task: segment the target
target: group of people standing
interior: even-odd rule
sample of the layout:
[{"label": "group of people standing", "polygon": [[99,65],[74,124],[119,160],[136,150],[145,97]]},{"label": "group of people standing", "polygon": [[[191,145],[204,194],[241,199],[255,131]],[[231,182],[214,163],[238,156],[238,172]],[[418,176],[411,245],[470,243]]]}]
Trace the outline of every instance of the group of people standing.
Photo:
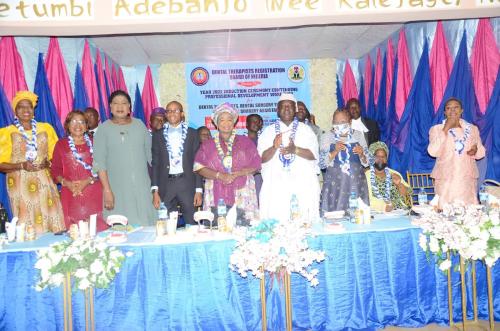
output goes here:
[{"label": "group of people standing", "polygon": [[[388,148],[379,138],[378,126],[374,121],[361,117],[359,100],[348,100],[346,109],[338,109],[333,113],[331,130],[325,133],[312,123],[306,105],[289,94],[282,94],[277,103],[277,120],[263,129],[263,120],[257,113],[247,116],[248,135],[238,135],[235,129],[239,114],[237,109],[227,102],[213,109],[212,120],[217,130],[213,136],[205,126],[196,130],[187,126],[182,104],[176,101],[169,102],[166,107],[153,109],[149,131],[143,122],[131,116],[131,98],[125,91],[117,90],[109,96],[111,118],[98,126],[98,113],[93,109],[71,111],[63,123],[67,135],[59,140],[50,124],[37,122],[34,118],[37,96],[29,91],[18,92],[12,102],[15,118],[14,124],[0,130],[0,171],[7,173],[7,186],[13,213],[19,220],[33,226],[37,232],[60,231],[93,214],[98,214],[98,230],[106,229],[105,217],[111,214],[125,215],[131,223],[151,226],[156,219],[156,210],[163,202],[169,211],[181,209],[186,223],[193,224],[195,208],[211,209],[217,214],[217,205],[222,201],[227,207],[235,206],[240,220],[247,222],[254,218],[286,220],[290,217],[290,202],[294,199],[301,214],[309,219],[319,218],[324,212],[347,209],[349,197],[354,193],[373,208],[383,211],[411,207],[411,189],[399,173],[387,167]],[[485,152],[476,127],[460,118],[462,112],[460,100],[450,99],[445,106],[446,122],[431,129],[429,151],[437,160],[433,175],[436,180],[436,191],[443,199],[442,203],[460,199],[468,203],[476,202],[477,169],[474,160],[485,156]],[[321,167],[323,171],[323,186],[320,188]]]}]

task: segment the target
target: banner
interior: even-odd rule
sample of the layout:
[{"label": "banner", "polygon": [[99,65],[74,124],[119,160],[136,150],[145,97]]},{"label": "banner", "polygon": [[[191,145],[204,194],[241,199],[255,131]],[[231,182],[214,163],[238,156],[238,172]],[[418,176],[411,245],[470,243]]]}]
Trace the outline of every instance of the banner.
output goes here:
[{"label": "banner", "polygon": [[81,35],[83,30],[88,35],[98,35],[154,33],[166,32],[230,30],[242,29],[333,24],[350,24],[439,20],[494,16],[500,5],[500,0],[302,0],[98,0],[0,0],[0,35],[30,35],[34,36],[47,35]]},{"label": "banner", "polygon": [[245,129],[246,115],[256,113],[263,117],[264,127],[277,118],[276,110],[279,97],[283,93],[292,93],[298,101],[303,101],[310,109],[309,60],[292,60],[290,61],[264,62],[201,63],[186,63],[187,91],[187,96],[189,112],[189,125],[195,128],[206,126],[211,130],[215,129],[211,120],[213,109],[224,102],[229,102],[240,111],[240,118],[237,124],[237,129]]}]

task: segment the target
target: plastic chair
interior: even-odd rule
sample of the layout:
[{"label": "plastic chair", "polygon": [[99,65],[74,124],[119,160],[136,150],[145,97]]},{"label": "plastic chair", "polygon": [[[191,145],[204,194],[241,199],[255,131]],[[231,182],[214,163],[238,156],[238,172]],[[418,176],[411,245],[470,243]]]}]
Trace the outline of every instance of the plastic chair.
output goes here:
[{"label": "plastic chair", "polygon": [[411,173],[407,170],[407,181],[410,186],[412,190],[411,195],[411,201],[413,205],[418,203],[418,195],[419,191],[423,188],[427,195],[429,201],[434,198],[435,193],[434,190],[434,180],[430,177],[430,173]]}]

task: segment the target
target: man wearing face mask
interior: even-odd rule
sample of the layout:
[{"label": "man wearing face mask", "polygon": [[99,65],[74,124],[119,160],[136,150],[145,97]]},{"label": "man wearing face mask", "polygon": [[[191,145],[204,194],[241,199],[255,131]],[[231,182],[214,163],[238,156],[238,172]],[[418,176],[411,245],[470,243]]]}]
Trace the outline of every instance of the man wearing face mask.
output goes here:
[{"label": "man wearing face mask", "polygon": [[369,191],[370,205],[373,210],[384,212],[388,212],[397,209],[409,209],[411,206],[411,190],[409,185],[403,180],[401,175],[396,171],[387,167],[388,153],[388,146],[384,143],[379,141],[370,145],[369,150],[374,160],[374,164],[365,173]]},{"label": "man wearing face mask", "polygon": [[368,166],[367,153],[367,147],[363,133],[352,129],[350,124],[351,122],[349,112],[337,109],[333,116],[333,129],[322,136],[320,148],[320,167],[327,170],[323,175],[324,180],[321,197],[321,209],[322,213],[340,210],[347,210],[349,206],[349,198],[352,191],[367,204],[369,204],[368,189],[364,172],[364,167]]}]

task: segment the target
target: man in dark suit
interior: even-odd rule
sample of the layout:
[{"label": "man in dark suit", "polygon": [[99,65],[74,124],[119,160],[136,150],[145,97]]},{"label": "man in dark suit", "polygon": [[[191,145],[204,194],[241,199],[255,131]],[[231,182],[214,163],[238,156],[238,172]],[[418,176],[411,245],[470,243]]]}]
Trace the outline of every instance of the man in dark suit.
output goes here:
[{"label": "man in dark suit", "polygon": [[371,119],[365,117],[361,117],[361,107],[358,99],[352,98],[347,101],[346,105],[346,109],[350,112],[352,120],[351,125],[352,129],[357,130],[363,132],[368,146],[372,145],[371,144],[380,140],[380,133],[379,128],[377,122]]},{"label": "man in dark suit", "polygon": [[177,211],[177,205],[181,207],[186,224],[195,224],[193,216],[196,206],[200,206],[202,202],[202,180],[200,176],[193,171],[194,158],[200,144],[199,136],[196,130],[189,128],[183,120],[183,107],[178,101],[172,101],[166,105],[166,114],[167,122],[161,130],[153,132],[152,141],[152,183],[153,201],[154,207],[158,209],[162,200],[169,211]]}]

